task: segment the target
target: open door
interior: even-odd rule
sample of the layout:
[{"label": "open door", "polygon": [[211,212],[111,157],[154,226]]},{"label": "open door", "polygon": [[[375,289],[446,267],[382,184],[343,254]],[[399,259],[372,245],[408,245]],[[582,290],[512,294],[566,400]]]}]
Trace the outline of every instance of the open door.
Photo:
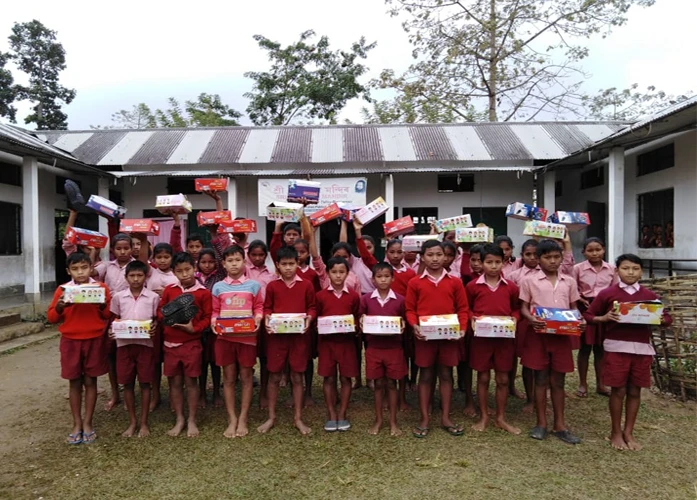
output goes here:
[{"label": "open door", "polygon": [[62,246],[62,241],[65,235],[69,212],[66,210],[55,210],[54,221],[54,240],[55,276],[56,284],[59,285],[69,281],[69,277],[66,270],[66,256]]}]

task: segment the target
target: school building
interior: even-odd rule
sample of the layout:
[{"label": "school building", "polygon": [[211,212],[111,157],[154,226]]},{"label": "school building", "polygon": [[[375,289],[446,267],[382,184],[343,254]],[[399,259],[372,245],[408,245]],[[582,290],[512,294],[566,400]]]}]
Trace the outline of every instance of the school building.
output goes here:
[{"label": "school building", "polygon": [[[267,204],[283,200],[289,179],[310,179],[322,182],[321,206],[336,201],[362,205],[381,195],[394,210],[367,226],[366,233],[382,237],[382,222],[409,215],[414,218],[418,232],[427,233],[431,220],[470,213],[475,223],[484,222],[500,234],[509,234],[519,246],[525,238],[522,234],[523,222],[505,217],[505,205],[518,201],[560,210],[589,212],[592,225],[572,235],[578,258],[582,239],[593,234],[607,239],[609,259],[628,251],[675,269],[690,268],[690,260],[697,260],[695,221],[697,210],[697,98],[692,98],[637,123],[595,122],[472,123],[435,125],[362,125],[258,128],[250,127],[125,130],[53,131],[32,132],[0,124],[0,259],[0,303],[21,300],[37,303],[65,279],[64,256],[60,246],[67,215],[63,183],[67,177],[79,183],[86,198],[95,193],[128,208],[127,218],[162,217],[154,208],[156,195],[185,193],[195,208],[186,222],[189,232],[196,231],[196,211],[215,209],[213,200],[194,191],[194,177],[227,177],[230,183],[223,203],[235,216],[258,220],[259,232],[252,236],[269,242],[272,225],[263,217]],[[80,214],[77,226],[106,232],[106,220],[93,214]],[[338,237],[338,222],[322,225],[321,242],[325,252]],[[154,241],[168,241],[171,220],[163,219],[161,233]]]}]

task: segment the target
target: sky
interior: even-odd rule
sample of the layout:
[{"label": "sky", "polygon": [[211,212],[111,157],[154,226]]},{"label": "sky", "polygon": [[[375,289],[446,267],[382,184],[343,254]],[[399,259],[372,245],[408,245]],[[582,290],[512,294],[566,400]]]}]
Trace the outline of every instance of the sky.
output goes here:
[{"label": "sky", "polygon": [[[61,74],[61,84],[77,90],[76,100],[63,108],[68,113],[70,130],[88,129],[92,125],[110,125],[112,113],[143,101],[153,108],[164,107],[169,96],[183,100],[194,99],[202,92],[220,94],[224,102],[241,111],[248,105],[243,94],[251,89],[251,81],[243,77],[244,72],[267,69],[267,58],[251,37],[257,33],[286,44],[296,41],[302,30],[313,29],[320,35],[328,35],[333,49],[346,48],[362,36],[378,43],[366,62],[370,69],[366,81],[387,67],[402,73],[412,61],[410,45],[398,19],[389,17],[384,0],[352,0],[348,2],[333,0],[267,0],[263,2],[241,2],[200,0],[183,8],[158,0],[124,0],[107,4],[74,0],[67,2],[34,0],[30,2],[4,2],[0,19],[0,52],[8,49],[7,38],[14,23],[37,19],[56,32],[67,53],[67,69]],[[658,0],[651,8],[631,8],[627,25],[618,28],[606,39],[590,39],[590,57],[583,61],[583,69],[592,76],[586,84],[587,92],[609,87],[625,88],[636,82],[642,89],[651,84],[671,94],[697,90],[697,65],[693,64],[688,39],[697,18],[697,0]],[[340,120],[362,121],[360,111],[365,102],[354,99],[342,112]],[[29,102],[18,103],[18,124],[23,125],[23,119],[29,110]],[[22,81],[21,75],[14,71],[16,81]]]}]

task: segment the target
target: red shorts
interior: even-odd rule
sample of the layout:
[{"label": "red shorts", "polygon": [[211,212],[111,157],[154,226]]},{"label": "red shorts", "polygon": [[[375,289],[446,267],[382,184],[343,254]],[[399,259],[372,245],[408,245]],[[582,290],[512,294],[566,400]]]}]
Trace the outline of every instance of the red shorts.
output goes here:
[{"label": "red shorts", "polygon": [[224,340],[218,339],[215,342],[215,365],[222,367],[234,364],[238,364],[242,367],[251,368],[255,366],[257,357],[257,346]]},{"label": "red shorts", "polygon": [[571,337],[563,335],[541,334],[536,332],[530,327],[526,333],[525,342],[522,359],[523,366],[535,370],[544,370],[549,368],[553,371],[560,373],[570,373],[574,371]]},{"label": "red shorts", "polygon": [[200,338],[187,342],[177,347],[171,347],[163,346],[164,365],[163,372],[166,377],[183,376],[192,378],[201,376],[201,370],[202,348]]},{"label": "red shorts", "polygon": [[399,380],[403,378],[408,374],[408,370],[403,349],[402,347],[384,349],[367,347],[365,353],[366,378],[375,380],[385,377],[394,380]]},{"label": "red shorts", "polygon": [[493,338],[473,337],[471,341],[469,363],[471,368],[476,371],[481,372],[488,371],[493,369],[497,372],[508,372],[512,370],[515,357],[515,339],[509,338]]},{"label": "red shorts", "polygon": [[437,340],[425,341],[416,339],[415,342],[415,354],[414,361],[417,366],[421,368],[428,368],[433,367],[436,363],[442,366],[454,367],[459,364],[460,356],[460,348],[458,344],[461,340],[456,341],[448,340]]},{"label": "red shorts", "polygon": [[650,387],[651,383],[651,367],[654,356],[636,354],[613,352],[605,352],[603,359],[603,369],[602,380],[604,384],[610,387],[625,387],[629,384],[638,387]]},{"label": "red shorts", "polygon": [[135,383],[136,375],[140,384],[148,384],[152,383],[154,375],[154,348],[145,345],[135,344],[129,344],[117,348],[116,359],[117,380],[118,384],[126,385]]},{"label": "red shorts", "polygon": [[98,377],[107,373],[109,369],[108,362],[104,347],[104,337],[101,336],[85,340],[77,340],[71,339],[61,336],[60,343],[61,378],[72,380],[80,379],[83,375],[90,377]]},{"label": "red shorts", "polygon": [[516,328],[515,346],[516,352],[516,357],[522,358],[524,349],[526,336],[529,329],[529,322],[525,319],[521,318],[518,322]]},{"label": "red shorts", "polygon": [[310,359],[311,343],[311,339],[309,334],[276,334],[266,335],[265,343],[266,347],[267,368],[270,373],[281,373],[284,369],[287,361],[292,371],[298,373],[304,373],[307,368],[308,360]]},{"label": "red shorts", "polygon": [[350,378],[359,376],[359,371],[355,338],[350,334],[346,334],[346,338],[326,338],[326,335],[319,339],[318,349],[319,353],[318,360],[318,368],[317,372],[319,376],[326,377],[336,376],[336,368],[338,364],[340,376]]}]

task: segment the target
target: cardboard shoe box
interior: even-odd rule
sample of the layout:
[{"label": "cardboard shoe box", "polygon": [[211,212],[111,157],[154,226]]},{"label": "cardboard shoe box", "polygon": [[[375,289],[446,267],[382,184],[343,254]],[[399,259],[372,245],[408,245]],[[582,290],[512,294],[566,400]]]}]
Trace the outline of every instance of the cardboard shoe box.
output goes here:
[{"label": "cardboard shoe box", "polygon": [[297,203],[275,202],[267,206],[267,219],[272,221],[283,222],[297,222],[301,219],[304,212],[304,208],[302,204]]},{"label": "cardboard shoe box", "polygon": [[586,213],[557,211],[549,217],[548,221],[554,223],[565,225],[569,231],[575,232],[586,228],[590,223],[590,216]]},{"label": "cardboard shoe box", "polygon": [[456,229],[456,236],[455,238],[456,242],[469,243],[493,243],[494,239],[494,233],[493,228],[482,226],[483,227],[465,228],[460,228]]},{"label": "cardboard shoe box", "polygon": [[348,222],[353,222],[356,213],[361,207],[347,203],[338,203],[342,213],[342,219]]},{"label": "cardboard shoe box", "polygon": [[660,325],[663,317],[664,307],[660,301],[647,301],[625,302],[622,303],[615,301],[613,305],[614,311],[620,315],[619,323],[639,324],[648,325]]},{"label": "cardboard shoe box", "polygon": [[402,333],[402,318],[398,316],[364,316],[362,328],[364,334],[379,335],[398,335]]},{"label": "cardboard shoe box", "polygon": [[537,221],[526,221],[523,233],[525,235],[557,239],[563,239],[566,233],[566,226],[549,222]]},{"label": "cardboard shoe box", "polygon": [[192,212],[192,205],[185,195],[181,194],[177,194],[175,195],[163,195],[157,196],[155,206],[161,213],[166,215],[175,213],[180,214],[186,214]]},{"label": "cardboard shoe box", "polygon": [[412,217],[406,216],[390,222],[388,222],[383,224],[384,233],[386,238],[395,238],[395,237],[413,232],[415,229],[414,223]]},{"label": "cardboard shoe box", "polygon": [[84,285],[66,285],[62,286],[63,290],[63,299],[65,303],[78,304],[101,304],[105,303],[105,289],[99,285],[93,284],[88,284]]},{"label": "cardboard shoe box", "polygon": [[195,190],[198,192],[205,192],[210,191],[221,192],[227,190],[228,182],[227,178],[199,178],[195,180]]},{"label": "cardboard shoe box", "polygon": [[342,212],[340,208],[337,203],[334,203],[322,209],[315,212],[308,217],[312,225],[316,227],[329,221],[337,219],[342,216]]},{"label": "cardboard shoe box", "polygon": [[270,329],[269,333],[276,334],[303,334],[305,329],[305,322],[306,314],[302,313],[287,313],[283,314],[272,314],[269,316],[268,323]]},{"label": "cardboard shoe box", "polygon": [[152,324],[152,320],[127,320],[115,319],[112,324],[111,327],[115,339],[150,339],[150,329]]},{"label": "cardboard shoe box", "polygon": [[244,318],[218,318],[216,321],[215,329],[218,334],[225,336],[248,338],[256,336],[256,326],[254,318],[248,317]]},{"label": "cardboard shoe box", "polygon": [[497,338],[515,338],[516,328],[516,322],[514,318],[505,316],[482,316],[474,319],[474,336],[480,337]]},{"label": "cardboard shoe box", "polygon": [[257,223],[255,220],[245,219],[241,219],[239,220],[221,221],[218,226],[217,232],[220,234],[227,233],[257,233]]},{"label": "cardboard shoe box", "polygon": [[319,202],[320,196],[321,183],[312,181],[300,180],[289,180],[287,199],[288,202],[296,202],[301,203],[304,199],[310,204],[316,204]]},{"label": "cardboard shoe box", "polygon": [[421,334],[425,336],[427,340],[447,340],[460,338],[460,326],[457,314],[449,314],[443,315],[425,316],[419,317],[419,321]]},{"label": "cardboard shoe box", "polygon": [[217,225],[225,221],[232,221],[232,214],[229,210],[227,211],[198,212],[197,217],[197,222],[199,226]]},{"label": "cardboard shoe box", "polygon": [[150,219],[121,219],[119,231],[129,233],[133,232],[156,236],[160,234],[160,227],[158,222]]},{"label": "cardboard shoe box", "polygon": [[318,318],[317,323],[318,334],[323,335],[332,334],[355,333],[356,329],[353,315],[337,315],[333,316],[323,316]]},{"label": "cardboard shoe box", "polygon": [[387,212],[390,207],[386,203],[382,197],[379,197],[357,211],[356,210],[355,217],[361,224],[365,225]]},{"label": "cardboard shoe box", "polygon": [[88,246],[96,248],[105,248],[108,243],[108,236],[98,232],[75,227],[69,227],[65,234],[65,237],[71,244],[76,245]]},{"label": "cardboard shoe box", "polygon": [[548,211],[544,208],[518,202],[508,205],[506,212],[506,217],[509,217],[522,220],[534,220],[543,221],[547,220]]},{"label": "cardboard shoe box", "polygon": [[532,308],[532,314],[537,317],[545,321],[546,325],[542,333],[560,335],[581,336],[581,330],[580,323],[581,317],[579,311],[555,308],[548,308],[537,306]]},{"label": "cardboard shoe box", "polygon": [[127,211],[127,209],[118,205],[107,199],[96,195],[91,195],[86,205],[88,207],[98,212],[106,215],[109,217],[123,217]]},{"label": "cardboard shoe box", "polygon": [[441,233],[449,231],[453,231],[459,228],[468,228],[473,226],[472,219],[469,214],[465,214],[457,216],[443,219],[440,219],[434,222],[434,225],[437,231]]},{"label": "cardboard shoe box", "polygon": [[403,251],[408,252],[420,252],[422,246],[426,241],[433,240],[439,240],[439,235],[408,235],[403,237],[402,242],[402,247]]}]

